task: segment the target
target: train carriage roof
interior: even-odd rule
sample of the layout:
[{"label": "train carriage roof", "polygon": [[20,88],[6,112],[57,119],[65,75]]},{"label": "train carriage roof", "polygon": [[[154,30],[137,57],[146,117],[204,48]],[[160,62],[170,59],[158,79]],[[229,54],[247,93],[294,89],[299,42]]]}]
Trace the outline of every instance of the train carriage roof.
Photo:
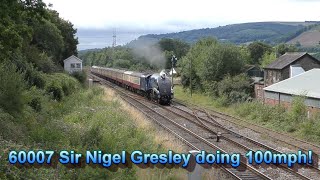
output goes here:
[{"label": "train carriage roof", "polygon": [[150,74],[146,73],[143,73],[131,71],[125,71],[124,74],[125,74],[137,77],[142,77],[143,78],[148,76]]},{"label": "train carriage roof", "polygon": [[122,70],[111,68],[102,67],[102,69],[109,70],[115,72],[117,72],[124,73],[125,71],[126,70]]},{"label": "train carriage roof", "polygon": [[94,68],[96,68],[108,70],[115,72],[119,72],[124,74],[131,75],[136,77],[140,77],[142,78],[147,77],[153,75],[150,73],[145,73],[130,71],[118,69],[103,67],[95,66],[91,66]]}]

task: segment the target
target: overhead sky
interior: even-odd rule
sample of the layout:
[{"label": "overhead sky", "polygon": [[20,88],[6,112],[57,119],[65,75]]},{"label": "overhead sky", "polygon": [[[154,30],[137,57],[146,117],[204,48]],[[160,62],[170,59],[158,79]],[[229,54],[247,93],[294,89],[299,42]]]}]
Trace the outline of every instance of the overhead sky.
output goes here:
[{"label": "overhead sky", "polygon": [[116,28],[120,29],[123,28],[149,30],[158,30],[175,31],[199,28],[214,27],[234,23],[269,21],[293,21],[320,20],[319,8],[320,6],[320,0],[92,0],[88,1],[80,0],[44,0],[44,2],[53,4],[52,8],[58,11],[62,17],[72,22],[78,28],[104,28],[102,29]]},{"label": "overhead sky", "polygon": [[319,8],[320,6],[320,0],[92,0],[88,1],[82,0],[43,0],[46,4],[52,3],[52,9],[57,10],[63,18],[72,22],[78,30],[77,35],[79,39],[78,50],[100,48],[113,45],[113,30],[116,29],[117,35],[117,45],[123,45],[139,37],[140,35],[153,33],[157,34],[162,33],[177,32],[187,30],[205,28],[212,28],[229,24],[251,22],[274,21],[291,21],[320,20]]}]

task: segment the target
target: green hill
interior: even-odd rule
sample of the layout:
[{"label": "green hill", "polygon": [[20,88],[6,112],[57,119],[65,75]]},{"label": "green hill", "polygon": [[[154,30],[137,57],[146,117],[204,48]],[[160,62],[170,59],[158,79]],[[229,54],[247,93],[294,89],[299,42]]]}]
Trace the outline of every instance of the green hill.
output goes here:
[{"label": "green hill", "polygon": [[129,45],[133,45],[142,40],[158,40],[164,38],[170,38],[179,39],[185,41],[189,43],[193,43],[204,37],[214,37],[220,40],[220,41],[236,43],[237,44],[248,43],[254,41],[262,41],[273,44],[281,42],[286,42],[298,36],[302,33],[308,30],[318,22],[258,22],[256,23],[249,23],[237,24],[215,27],[217,28],[209,28],[192,30],[174,33],[160,34],[150,34],[141,36],[136,40],[130,43]]},{"label": "green hill", "polygon": [[294,38],[287,42],[289,44],[300,44],[302,48],[303,47],[307,47],[305,48],[311,47],[315,47],[320,45],[320,27],[319,25],[317,26],[311,27],[310,30],[306,31],[302,33],[298,36]]}]

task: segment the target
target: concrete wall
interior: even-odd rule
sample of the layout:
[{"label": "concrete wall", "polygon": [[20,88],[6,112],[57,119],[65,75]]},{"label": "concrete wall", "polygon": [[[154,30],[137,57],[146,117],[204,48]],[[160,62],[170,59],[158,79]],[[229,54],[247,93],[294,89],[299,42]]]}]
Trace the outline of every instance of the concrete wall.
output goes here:
[{"label": "concrete wall", "polygon": [[[75,71],[81,71],[82,69],[82,62],[77,59],[78,58],[72,57],[70,58],[65,61],[64,62],[64,70],[70,73],[74,72]],[[81,65],[76,65],[79,64]],[[72,67],[73,66],[75,67]]]}]

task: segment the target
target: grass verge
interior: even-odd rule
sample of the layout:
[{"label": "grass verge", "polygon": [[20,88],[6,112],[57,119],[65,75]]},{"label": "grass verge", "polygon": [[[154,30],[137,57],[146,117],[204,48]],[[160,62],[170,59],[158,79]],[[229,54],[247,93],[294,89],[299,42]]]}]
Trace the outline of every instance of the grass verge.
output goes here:
[{"label": "grass verge", "polygon": [[14,118],[10,115],[0,111],[0,179],[110,179],[160,179],[180,179],[185,178],[185,170],[178,171],[166,169],[162,170],[156,168],[143,170],[135,166],[131,169],[120,169],[116,172],[112,172],[104,168],[94,168],[89,166],[79,169],[71,169],[59,164],[57,168],[20,168],[10,165],[7,160],[9,150],[53,150],[57,151],[64,150],[74,150],[83,154],[87,150],[101,150],[108,153],[118,153],[125,149],[128,153],[134,150],[140,150],[144,152],[154,153],[167,152],[168,148],[178,152],[183,150],[182,145],[177,141],[172,140],[171,136],[153,128],[148,120],[144,119],[142,115],[124,103],[114,96],[113,92],[99,87],[95,87],[91,89],[80,89],[72,94],[63,98],[61,101],[57,101],[44,98],[42,102],[42,108],[40,112],[36,112],[30,107],[25,108],[23,115]]}]

